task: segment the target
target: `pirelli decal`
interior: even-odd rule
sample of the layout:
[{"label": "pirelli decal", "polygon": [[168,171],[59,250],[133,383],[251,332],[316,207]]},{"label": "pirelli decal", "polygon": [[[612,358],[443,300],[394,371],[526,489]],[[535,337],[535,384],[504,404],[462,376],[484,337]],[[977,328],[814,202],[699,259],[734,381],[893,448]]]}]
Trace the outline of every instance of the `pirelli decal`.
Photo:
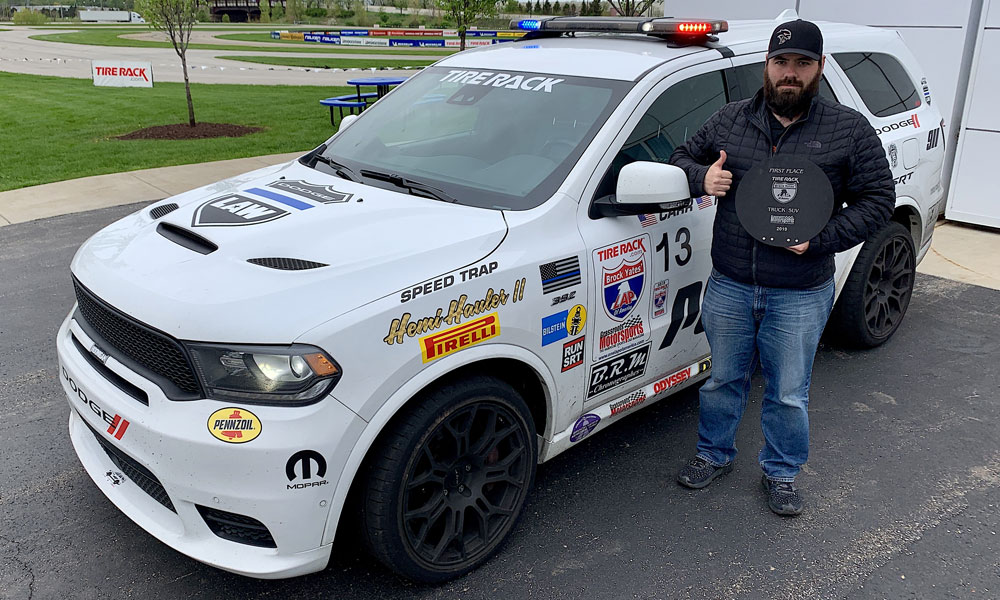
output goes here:
[{"label": "pirelli decal", "polygon": [[495,312],[474,320],[445,330],[441,332],[420,338],[420,343],[423,362],[426,363],[477,344],[500,335],[499,313]]}]

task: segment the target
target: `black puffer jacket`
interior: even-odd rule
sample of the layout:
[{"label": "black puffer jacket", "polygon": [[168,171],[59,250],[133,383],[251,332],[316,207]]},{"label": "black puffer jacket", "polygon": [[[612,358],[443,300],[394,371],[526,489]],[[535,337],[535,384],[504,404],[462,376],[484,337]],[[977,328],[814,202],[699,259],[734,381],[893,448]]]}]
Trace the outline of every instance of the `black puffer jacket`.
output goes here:
[{"label": "black puffer jacket", "polygon": [[[806,288],[822,284],[834,274],[833,254],[863,242],[887,224],[895,204],[894,183],[882,145],[873,128],[860,112],[818,96],[813,101],[808,114],[788,127],[780,140],[772,142],[762,90],[752,99],[730,103],[718,111],[689,140],[674,151],[669,162],[686,170],[692,196],[704,195],[704,179],[710,165],[718,159],[722,149],[728,154],[723,168],[733,173],[733,186],[718,202],[711,253],[714,267],[723,274],[738,281],[771,287]],[[734,202],[741,179],[753,165],[767,159],[773,153],[793,154],[807,158],[821,167],[830,180],[834,193],[834,214],[823,230],[811,240],[808,250],[801,255],[757,242],[740,226]]]}]

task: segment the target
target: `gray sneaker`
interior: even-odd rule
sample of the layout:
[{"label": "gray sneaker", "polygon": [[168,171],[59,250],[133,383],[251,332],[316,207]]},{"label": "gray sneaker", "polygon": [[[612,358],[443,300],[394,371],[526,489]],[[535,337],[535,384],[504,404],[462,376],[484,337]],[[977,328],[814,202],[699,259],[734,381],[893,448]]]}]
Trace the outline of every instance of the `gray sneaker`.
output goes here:
[{"label": "gray sneaker", "polygon": [[803,501],[792,481],[788,482],[775,481],[768,479],[766,475],[762,475],[762,485],[764,489],[768,494],[768,503],[770,510],[779,515],[786,516],[795,516],[801,514],[803,509]]},{"label": "gray sneaker", "polygon": [[700,457],[696,456],[679,471],[677,478],[678,483],[686,487],[693,489],[700,489],[706,487],[716,478],[732,471],[733,467],[732,462],[722,466],[717,467]]}]

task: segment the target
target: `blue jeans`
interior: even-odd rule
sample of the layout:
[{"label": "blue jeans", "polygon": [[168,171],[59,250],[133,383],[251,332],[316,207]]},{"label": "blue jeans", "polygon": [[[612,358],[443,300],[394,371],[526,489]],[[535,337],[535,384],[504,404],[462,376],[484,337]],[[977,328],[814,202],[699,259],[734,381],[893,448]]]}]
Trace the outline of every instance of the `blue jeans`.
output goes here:
[{"label": "blue jeans", "polygon": [[712,369],[710,377],[700,390],[700,408],[698,456],[719,467],[732,462],[736,457],[735,434],[746,407],[753,373],[759,360],[765,381],[761,421],[765,444],[757,459],[768,478],[778,481],[793,481],[808,457],[808,394],[813,364],[819,340],[832,309],[835,291],[833,278],[821,286],[804,289],[772,288],[740,283],[713,270],[704,299],[701,318],[712,352]]}]

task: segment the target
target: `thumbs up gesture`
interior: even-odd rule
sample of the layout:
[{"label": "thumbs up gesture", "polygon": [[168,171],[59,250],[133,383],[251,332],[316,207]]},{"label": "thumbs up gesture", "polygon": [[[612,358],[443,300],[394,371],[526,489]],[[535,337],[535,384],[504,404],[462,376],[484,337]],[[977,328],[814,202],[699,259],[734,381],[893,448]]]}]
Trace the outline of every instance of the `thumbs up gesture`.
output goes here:
[{"label": "thumbs up gesture", "polygon": [[719,197],[723,197],[730,188],[732,184],[732,173],[724,168],[724,164],[727,158],[726,152],[722,149],[719,159],[709,167],[709,169],[705,176],[703,186],[706,194]]}]

